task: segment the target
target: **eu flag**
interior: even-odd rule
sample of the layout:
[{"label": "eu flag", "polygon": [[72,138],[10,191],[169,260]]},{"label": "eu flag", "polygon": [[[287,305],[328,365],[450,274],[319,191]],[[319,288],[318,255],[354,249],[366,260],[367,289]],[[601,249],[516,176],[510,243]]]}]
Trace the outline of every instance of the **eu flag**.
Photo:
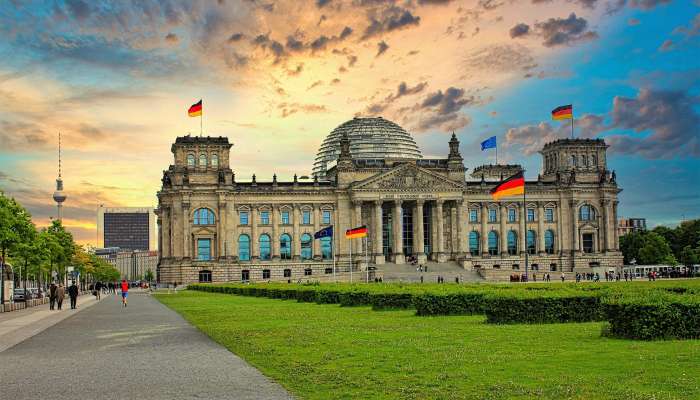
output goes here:
[{"label": "eu flag", "polygon": [[492,148],[496,148],[497,145],[496,136],[492,136],[481,143],[481,149],[482,151],[486,149]]},{"label": "eu flag", "polygon": [[314,239],[319,239],[325,237],[332,237],[333,235],[333,227],[332,225],[322,229],[314,234]]}]

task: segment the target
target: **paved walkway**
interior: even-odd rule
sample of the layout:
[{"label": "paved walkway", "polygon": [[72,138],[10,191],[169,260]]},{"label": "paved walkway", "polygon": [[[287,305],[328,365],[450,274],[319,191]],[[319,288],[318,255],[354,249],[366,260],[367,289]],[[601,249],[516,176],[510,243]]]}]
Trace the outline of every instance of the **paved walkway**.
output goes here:
[{"label": "paved walkway", "polygon": [[291,397],[285,390],[186,322],[176,313],[143,292],[130,293],[128,308],[122,308],[116,296],[108,296],[88,309],[73,315],[41,333],[0,353],[0,397],[14,400],[43,398],[60,399],[127,399],[138,398],[161,399],[286,399]]}]

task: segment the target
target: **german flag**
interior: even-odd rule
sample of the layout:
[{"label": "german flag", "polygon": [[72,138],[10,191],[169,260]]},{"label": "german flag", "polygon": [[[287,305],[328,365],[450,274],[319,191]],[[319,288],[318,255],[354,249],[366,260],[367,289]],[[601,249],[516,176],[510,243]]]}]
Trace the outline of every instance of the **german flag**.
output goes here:
[{"label": "german flag", "polygon": [[350,239],[366,237],[367,235],[367,228],[366,226],[362,226],[360,227],[346,230],[346,235],[345,233],[346,238]]},{"label": "german flag", "polygon": [[523,173],[522,171],[500,182],[497,186],[493,188],[490,192],[494,200],[498,200],[503,197],[511,196],[520,195],[524,194],[525,184]]},{"label": "german flag", "polygon": [[194,117],[203,115],[202,114],[202,100],[200,100],[200,101],[194,104],[189,108],[188,113],[189,117]]},{"label": "german flag", "polygon": [[552,119],[555,120],[573,119],[573,109],[572,105],[565,105],[555,108],[552,112]]}]

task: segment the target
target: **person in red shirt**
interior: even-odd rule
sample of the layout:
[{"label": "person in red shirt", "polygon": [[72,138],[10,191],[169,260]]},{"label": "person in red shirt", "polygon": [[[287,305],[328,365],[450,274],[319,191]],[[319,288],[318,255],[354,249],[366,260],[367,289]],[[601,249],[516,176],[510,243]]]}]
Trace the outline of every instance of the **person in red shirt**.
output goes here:
[{"label": "person in red shirt", "polygon": [[129,286],[127,281],[126,280],[122,280],[121,285],[122,298],[122,302],[124,307],[127,307],[127,299]]}]

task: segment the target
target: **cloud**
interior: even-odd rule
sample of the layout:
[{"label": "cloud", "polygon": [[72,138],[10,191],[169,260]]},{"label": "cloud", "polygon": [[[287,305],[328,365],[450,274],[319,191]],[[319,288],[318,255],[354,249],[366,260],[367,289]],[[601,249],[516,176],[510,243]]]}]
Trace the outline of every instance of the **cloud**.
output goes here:
[{"label": "cloud", "polygon": [[545,40],[542,44],[546,47],[550,47],[573,44],[579,42],[597,39],[598,37],[597,33],[587,30],[588,24],[586,20],[581,17],[577,17],[575,13],[571,13],[568,18],[550,18],[543,22],[535,23],[536,32]]},{"label": "cloud", "polygon": [[677,34],[682,34],[686,36],[691,37],[700,35],[700,13],[695,15],[693,19],[687,27],[683,26],[677,27],[673,32]]},{"label": "cloud", "polygon": [[322,8],[331,3],[331,0],[316,0],[316,5],[318,8]]},{"label": "cloud", "polygon": [[172,33],[168,33],[165,37],[165,41],[171,44],[177,44],[179,41],[179,39],[177,35],[171,32]]},{"label": "cloud", "polygon": [[369,24],[364,31],[361,39],[364,40],[386,33],[410,27],[411,26],[418,26],[421,18],[413,15],[409,10],[396,6],[392,6],[378,12],[378,15],[369,15]]},{"label": "cloud", "polygon": [[518,23],[518,24],[512,27],[509,32],[511,38],[515,38],[524,36],[528,34],[530,30],[530,26],[526,24],[522,23]]},{"label": "cloud", "polygon": [[629,18],[627,22],[629,26],[636,26],[640,24],[642,22],[639,19],[635,18]]},{"label": "cloud", "polygon": [[659,48],[659,51],[663,52],[667,52],[673,50],[674,46],[674,42],[672,40],[668,39],[666,40],[665,40]]},{"label": "cloud", "polygon": [[465,90],[453,87],[449,87],[444,92],[441,90],[428,94],[421,103],[414,106],[411,112],[419,115],[416,127],[418,131],[436,130],[448,131],[460,129],[469,124],[471,120],[458,112],[465,106],[478,103],[478,100],[473,96],[467,96]]},{"label": "cloud", "polygon": [[325,105],[310,104],[294,103],[288,103],[284,102],[277,105],[277,107],[281,112],[280,116],[283,118],[286,118],[290,116],[299,112],[303,112],[307,114],[314,113],[324,113],[329,111]]},{"label": "cloud", "polygon": [[396,93],[392,93],[385,97],[382,101],[371,104],[366,108],[365,114],[370,115],[375,115],[381,113],[402,97],[421,93],[427,86],[427,82],[421,82],[412,87],[411,87],[405,82],[401,82],[398,86]]},{"label": "cloud", "polygon": [[228,39],[228,42],[233,43],[241,41],[245,36],[244,34],[239,32],[240,33],[235,33],[231,35]]},{"label": "cloud", "polygon": [[612,122],[611,129],[622,129],[631,130],[637,133],[650,133],[641,137],[615,134],[606,138],[611,145],[611,150],[617,153],[628,154],[636,154],[649,159],[684,157],[682,156],[700,157],[700,117],[695,109],[700,102],[700,98],[690,95],[687,91],[677,90],[667,91],[663,90],[641,89],[635,98],[616,96],[613,102],[613,108],[611,112]]},{"label": "cloud", "polygon": [[535,68],[537,64],[526,47],[518,45],[499,44],[499,45],[486,46],[473,51],[466,56],[464,61],[464,65],[468,70],[475,71],[485,71],[505,73],[517,71],[527,71]]},{"label": "cloud", "polygon": [[629,5],[634,8],[639,8],[644,10],[648,10],[656,7],[660,5],[668,4],[673,0],[629,0]]},{"label": "cloud", "polygon": [[508,148],[511,147],[527,156],[535,154],[541,150],[545,143],[558,139],[567,137],[568,133],[567,125],[561,125],[557,127],[553,127],[549,122],[542,122],[535,125],[527,125],[511,128],[506,133],[504,146]]},{"label": "cloud", "polygon": [[382,41],[377,44],[378,48],[377,55],[376,53],[375,58],[378,57],[384,53],[388,50],[389,46],[385,41]]}]

